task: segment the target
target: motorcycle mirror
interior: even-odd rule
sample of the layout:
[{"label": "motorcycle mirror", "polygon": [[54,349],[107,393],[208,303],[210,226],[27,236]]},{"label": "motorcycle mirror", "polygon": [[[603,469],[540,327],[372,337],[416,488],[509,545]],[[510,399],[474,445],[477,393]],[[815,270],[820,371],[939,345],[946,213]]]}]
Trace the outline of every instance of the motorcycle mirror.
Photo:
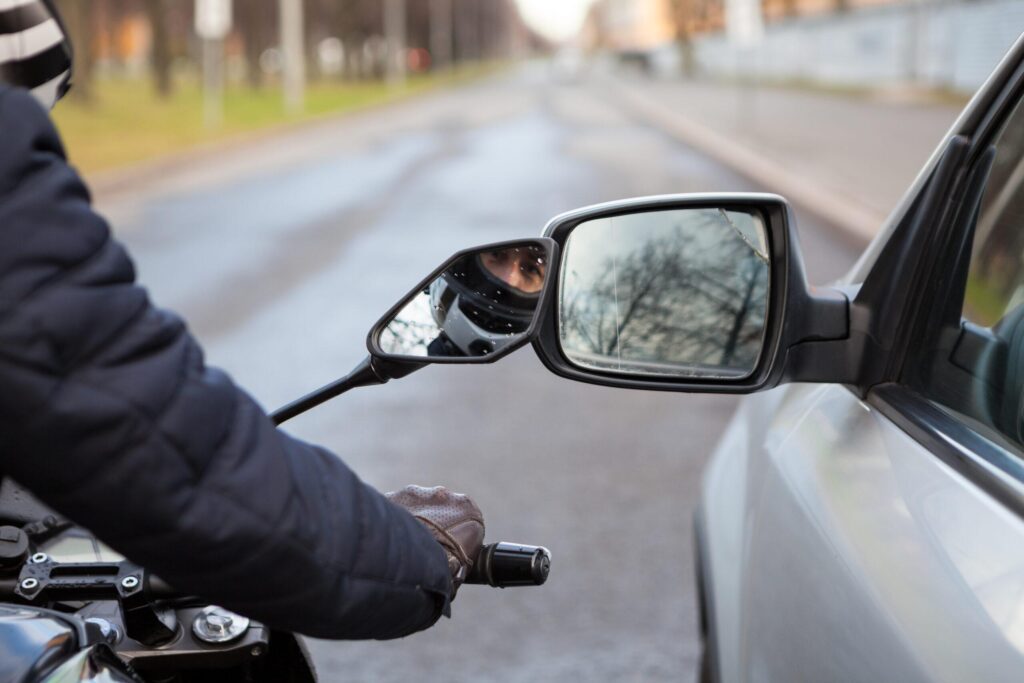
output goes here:
[{"label": "motorcycle mirror", "polygon": [[551,265],[557,256],[557,243],[549,237],[490,244],[457,252],[415,287],[383,316],[371,330],[366,343],[371,354],[347,375],[292,402],[272,413],[270,418],[278,425],[353,388],[383,383],[403,377],[430,363],[474,363],[493,362],[530,342],[539,332],[541,316],[553,279]]},{"label": "motorcycle mirror", "polygon": [[552,278],[548,277],[557,246],[548,237],[490,244],[456,253],[402,298],[371,330],[367,342],[370,353],[375,359],[405,363],[474,363],[493,362],[526,344],[535,337],[539,327],[540,311]]}]

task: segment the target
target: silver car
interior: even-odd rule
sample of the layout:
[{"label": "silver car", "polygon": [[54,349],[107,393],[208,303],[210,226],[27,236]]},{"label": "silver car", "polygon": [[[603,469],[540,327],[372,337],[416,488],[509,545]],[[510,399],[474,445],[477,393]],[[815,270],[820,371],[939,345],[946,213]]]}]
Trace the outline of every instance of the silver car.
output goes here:
[{"label": "silver car", "polygon": [[849,334],[841,341],[810,341],[790,375],[800,381],[744,400],[706,469],[696,524],[705,650],[702,672],[705,681],[1024,681],[1024,257],[1024,42],[1018,42],[951,130],[878,237],[838,288],[848,296]]},{"label": "silver car", "polygon": [[555,218],[544,233],[558,245],[557,288],[535,344],[545,365],[564,377],[619,387],[692,392],[758,393],[743,401],[706,469],[696,523],[699,589],[706,646],[701,677],[719,681],[1024,681],[1024,184],[1024,42],[1018,42],[950,131],[877,238],[841,283],[813,289],[805,281],[792,213],[780,196],[740,194],[653,197],[590,207]]}]

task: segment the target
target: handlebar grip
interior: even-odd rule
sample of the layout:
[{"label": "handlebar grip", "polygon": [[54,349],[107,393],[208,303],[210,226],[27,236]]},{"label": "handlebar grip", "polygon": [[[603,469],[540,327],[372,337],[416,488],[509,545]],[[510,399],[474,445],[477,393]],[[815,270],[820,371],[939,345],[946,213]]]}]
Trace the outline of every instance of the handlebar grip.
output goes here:
[{"label": "handlebar grip", "polygon": [[466,584],[482,584],[500,588],[522,586],[538,586],[544,584],[550,571],[551,556],[549,551],[543,547],[504,542],[484,545],[466,580]]}]

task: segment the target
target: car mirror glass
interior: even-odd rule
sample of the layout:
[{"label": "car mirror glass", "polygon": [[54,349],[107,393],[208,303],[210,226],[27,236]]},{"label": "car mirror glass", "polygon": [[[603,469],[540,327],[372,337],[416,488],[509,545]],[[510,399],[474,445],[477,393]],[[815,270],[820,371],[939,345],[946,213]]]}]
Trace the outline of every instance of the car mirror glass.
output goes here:
[{"label": "car mirror glass", "polygon": [[580,223],[568,236],[563,255],[558,298],[558,340],[569,363],[584,369],[640,376],[665,376],[700,379],[741,379],[754,373],[764,344],[768,310],[771,260],[766,228],[759,214],[751,210],[716,208],[685,208],[649,211],[599,218]]}]

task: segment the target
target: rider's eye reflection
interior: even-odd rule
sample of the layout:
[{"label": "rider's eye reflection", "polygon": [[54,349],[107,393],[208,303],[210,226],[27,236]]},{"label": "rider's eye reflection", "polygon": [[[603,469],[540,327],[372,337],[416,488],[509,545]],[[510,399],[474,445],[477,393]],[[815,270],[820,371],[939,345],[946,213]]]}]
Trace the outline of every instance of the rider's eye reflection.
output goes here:
[{"label": "rider's eye reflection", "polygon": [[530,294],[540,292],[543,287],[545,273],[546,269],[543,260],[543,255],[539,250],[516,248],[497,250],[483,253],[480,258],[483,265],[490,273],[513,288],[522,292]]}]

